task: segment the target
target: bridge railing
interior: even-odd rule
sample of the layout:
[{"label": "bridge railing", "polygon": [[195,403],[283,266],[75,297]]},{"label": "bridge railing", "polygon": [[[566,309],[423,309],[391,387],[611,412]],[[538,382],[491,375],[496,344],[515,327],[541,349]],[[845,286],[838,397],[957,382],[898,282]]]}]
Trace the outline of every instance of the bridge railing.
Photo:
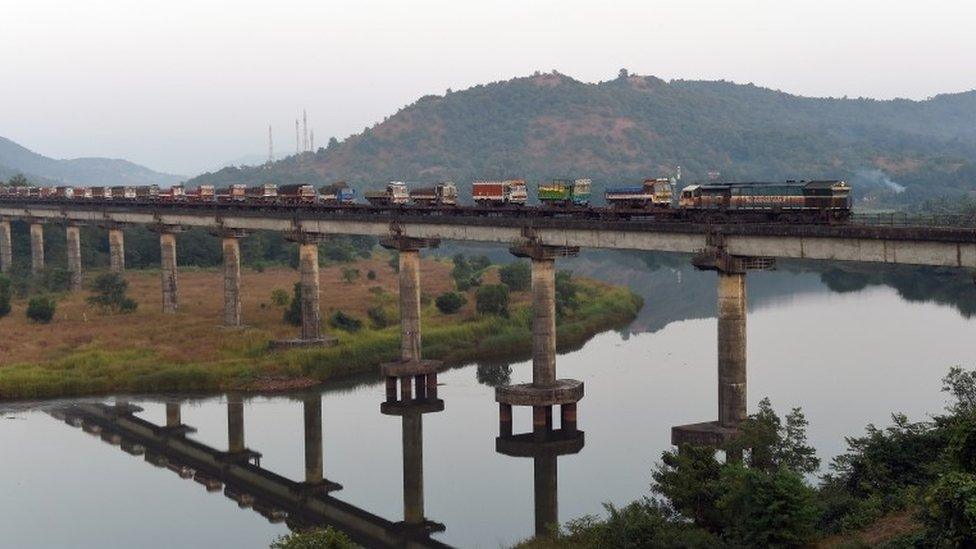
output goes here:
[{"label": "bridge railing", "polygon": [[964,214],[925,214],[901,212],[887,212],[885,213],[854,213],[851,219],[852,223],[864,225],[889,226],[938,227],[963,227],[976,228],[976,213]]}]

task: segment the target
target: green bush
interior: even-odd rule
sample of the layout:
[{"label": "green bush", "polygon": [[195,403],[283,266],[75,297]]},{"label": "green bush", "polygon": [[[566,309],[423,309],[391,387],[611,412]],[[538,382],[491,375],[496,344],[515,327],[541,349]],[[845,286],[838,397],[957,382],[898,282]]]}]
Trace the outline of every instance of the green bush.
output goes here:
[{"label": "green bush", "polygon": [[270,298],[271,302],[276,306],[281,307],[286,307],[289,303],[289,296],[287,292],[283,289],[278,289],[272,290]]},{"label": "green bush", "polygon": [[440,312],[446,314],[451,314],[455,313],[463,307],[467,303],[467,299],[464,295],[454,291],[450,291],[440,295],[436,298],[435,305]]},{"label": "green bush", "polygon": [[359,547],[344,533],[335,529],[330,526],[323,530],[319,529],[295,532],[278,538],[270,545],[270,549],[355,549]]},{"label": "green bush", "polygon": [[481,285],[481,278],[484,272],[491,264],[487,257],[483,256],[477,256],[470,258],[465,257],[462,253],[453,257],[453,266],[451,275],[455,282],[456,288],[460,291],[464,291]]},{"label": "green bush", "polygon": [[41,295],[33,297],[29,300],[26,312],[27,318],[34,322],[45,324],[49,323],[53,318],[55,312],[56,306],[54,299],[46,295]]},{"label": "green bush", "polygon": [[509,300],[509,291],[507,286],[499,284],[487,285],[479,288],[476,293],[476,309],[479,314],[495,315],[507,318],[509,314],[508,310]]},{"label": "green bush", "polygon": [[356,332],[360,330],[363,324],[362,321],[339,310],[334,313],[330,318],[329,322],[334,327],[349,332]]},{"label": "green bush", "polygon": [[126,295],[128,283],[119,273],[104,273],[97,276],[92,285],[92,289],[95,295],[88,297],[86,301],[104,313],[114,312],[119,313],[130,313],[136,310],[138,304]]},{"label": "green bush", "polygon": [[377,276],[376,271],[371,269],[367,271],[367,276],[366,274],[367,279],[371,281],[376,280]]},{"label": "green bush", "polygon": [[358,268],[350,267],[342,267],[341,272],[341,277],[345,283],[352,283],[360,278],[360,272]]},{"label": "green bush", "polygon": [[381,329],[395,324],[398,320],[396,311],[392,306],[380,304],[370,308],[367,311],[367,316],[371,322],[374,328]]},{"label": "green bush", "polygon": [[499,269],[499,275],[501,282],[507,286],[513,292],[529,290],[531,286],[531,268],[528,262],[524,261],[516,261]]},{"label": "green bush", "polygon": [[288,307],[284,312],[283,317],[285,323],[294,326],[302,326],[302,309],[301,305],[302,295],[302,290],[301,283],[295,283],[293,289],[293,296]]},{"label": "green bush", "polygon": [[0,275],[0,318],[1,318],[9,314],[11,310],[11,283],[10,279],[3,275]]}]

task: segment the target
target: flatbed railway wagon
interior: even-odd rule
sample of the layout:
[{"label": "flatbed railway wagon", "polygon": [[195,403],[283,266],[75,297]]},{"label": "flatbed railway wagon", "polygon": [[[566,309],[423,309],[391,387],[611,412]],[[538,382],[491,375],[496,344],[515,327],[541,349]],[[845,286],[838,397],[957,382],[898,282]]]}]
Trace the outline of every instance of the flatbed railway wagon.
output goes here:
[{"label": "flatbed railway wagon", "polygon": [[537,188],[538,197],[543,206],[560,208],[581,207],[588,207],[591,195],[592,184],[590,179],[577,179],[573,180],[561,179],[555,179],[548,183],[540,183]]},{"label": "flatbed railway wagon", "polygon": [[457,187],[451,182],[444,182],[433,186],[414,189],[409,191],[409,195],[411,200],[414,204],[426,206],[457,206],[458,192]]},{"label": "flatbed railway wagon", "polygon": [[477,181],[472,183],[472,196],[476,205],[484,207],[517,206],[525,205],[528,198],[526,183],[523,179],[510,179],[501,181]]},{"label": "flatbed railway wagon", "polygon": [[289,204],[312,204],[316,202],[317,198],[317,194],[314,186],[307,184],[289,184],[278,187],[278,202]]},{"label": "flatbed railway wagon", "polygon": [[670,178],[656,178],[654,179],[647,179],[639,186],[608,188],[605,192],[605,199],[608,205],[614,208],[643,209],[662,208],[672,207],[673,189]]},{"label": "flatbed railway wagon", "polygon": [[351,204],[355,202],[356,192],[344,181],[340,181],[320,187],[319,192],[319,201],[324,204],[335,205]]},{"label": "flatbed railway wagon", "polygon": [[796,222],[842,220],[849,218],[851,209],[851,188],[846,182],[838,180],[814,181],[715,183],[688,186],[682,189],[678,207],[686,210],[715,211],[730,213],[767,214],[762,218]]},{"label": "flatbed railway wagon", "polygon": [[405,205],[409,200],[410,196],[405,183],[398,181],[391,181],[387,185],[384,191],[368,191],[364,193],[364,197],[371,205],[376,206]]},{"label": "flatbed railway wagon", "polygon": [[278,188],[276,184],[267,183],[245,188],[245,199],[248,201],[252,201],[268,203],[276,202],[278,194]]}]

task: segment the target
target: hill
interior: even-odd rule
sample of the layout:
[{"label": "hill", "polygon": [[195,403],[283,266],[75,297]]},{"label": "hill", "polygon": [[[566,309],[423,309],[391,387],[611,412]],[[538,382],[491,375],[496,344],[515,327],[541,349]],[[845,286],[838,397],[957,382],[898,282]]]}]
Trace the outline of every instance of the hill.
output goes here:
[{"label": "hill", "polygon": [[519,176],[535,180],[556,177],[592,177],[598,191],[605,185],[672,173],[676,165],[681,165],[687,181],[702,179],[714,169],[726,179],[786,179],[845,178],[854,182],[863,196],[867,190],[888,200],[904,202],[937,196],[967,194],[976,187],[976,91],[939,96],[923,101],[801,97],[749,84],[743,85],[722,81],[666,81],[650,76],[635,76],[622,71],[617,79],[596,84],[584,83],[558,73],[540,74],[422,98],[380,123],[340,142],[333,138],[325,148],[284,159],[269,167],[229,168],[195,177],[190,183],[328,182],[342,178],[361,189],[388,180],[427,181],[450,179],[463,183],[474,179]]},{"label": "hill", "polygon": [[44,185],[61,184],[84,185],[105,185],[124,184],[143,185],[152,184],[169,185],[183,180],[181,176],[157,172],[143,166],[121,159],[98,158],[54,159],[34,152],[6,138],[0,137],[0,180],[5,180],[18,173],[24,173],[33,183]]}]

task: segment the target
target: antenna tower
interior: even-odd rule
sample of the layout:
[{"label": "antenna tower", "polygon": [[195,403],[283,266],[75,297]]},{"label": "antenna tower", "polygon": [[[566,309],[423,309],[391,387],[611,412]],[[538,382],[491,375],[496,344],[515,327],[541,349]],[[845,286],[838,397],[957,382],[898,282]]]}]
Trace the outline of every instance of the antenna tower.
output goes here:
[{"label": "antenna tower", "polygon": [[273,144],[272,127],[273,126],[269,125],[268,130],[268,164],[269,166],[273,163],[274,159],[273,148]]},{"label": "antenna tower", "polygon": [[307,122],[307,115],[305,109],[303,109],[302,114],[303,144],[303,150],[308,152],[309,148],[309,138]]},{"label": "antenna tower", "polygon": [[296,117],[295,124],[296,149],[296,154],[300,153],[301,151],[299,132],[299,121]]}]

